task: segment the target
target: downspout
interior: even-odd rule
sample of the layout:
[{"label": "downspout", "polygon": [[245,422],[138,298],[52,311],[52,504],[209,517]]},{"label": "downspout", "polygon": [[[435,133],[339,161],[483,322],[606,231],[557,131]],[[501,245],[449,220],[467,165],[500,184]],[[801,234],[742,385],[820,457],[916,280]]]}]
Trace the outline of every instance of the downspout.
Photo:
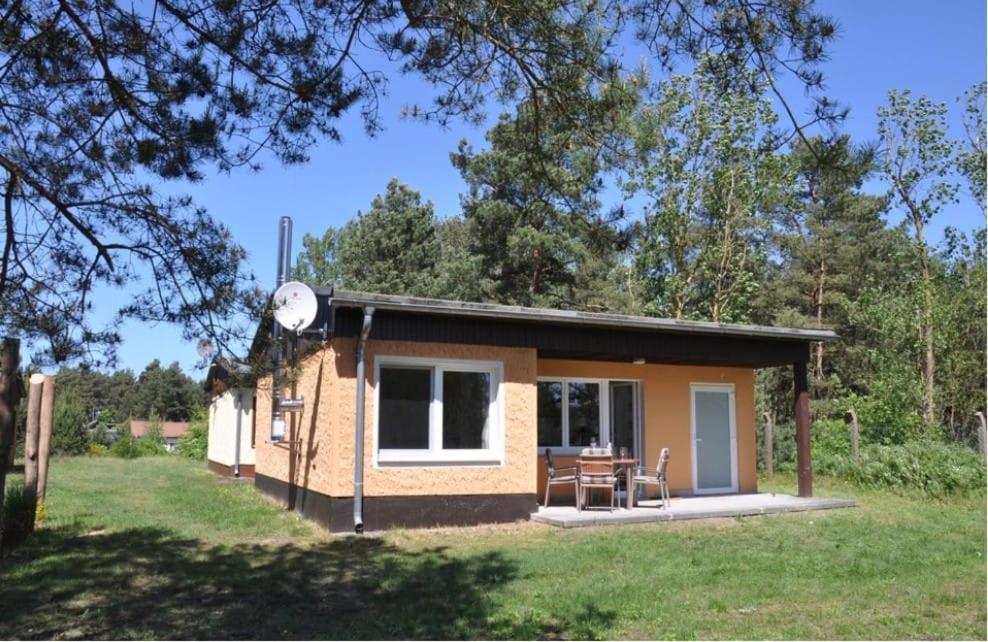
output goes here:
[{"label": "downspout", "polygon": [[363,519],[362,515],[363,493],[364,426],[365,386],[365,345],[370,332],[375,308],[369,306],[364,308],[363,323],[357,349],[356,381],[357,385],[356,396],[354,489],[353,517],[355,532],[359,534],[363,532]]},{"label": "downspout", "polygon": [[235,459],[234,460],[234,477],[240,478],[241,443],[241,432],[242,410],[243,406],[242,401],[243,392],[239,391],[235,398],[235,409],[237,414],[236,423]]}]

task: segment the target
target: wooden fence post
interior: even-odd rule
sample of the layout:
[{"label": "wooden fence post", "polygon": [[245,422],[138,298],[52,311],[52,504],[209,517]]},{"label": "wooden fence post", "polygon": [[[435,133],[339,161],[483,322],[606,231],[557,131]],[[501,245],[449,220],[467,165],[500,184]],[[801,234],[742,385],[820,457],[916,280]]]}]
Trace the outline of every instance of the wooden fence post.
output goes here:
[{"label": "wooden fence post", "polygon": [[38,489],[37,496],[39,502],[43,502],[46,495],[50,446],[52,431],[55,378],[51,376],[46,376],[43,383],[41,399],[39,444],[38,453]]},{"label": "wooden fence post", "polygon": [[44,379],[44,375],[37,373],[30,376],[29,384],[27,416],[25,434],[24,459],[24,485],[31,506],[29,514],[33,516],[36,512],[38,485],[38,455],[40,424],[41,398]]},{"label": "wooden fence post", "polygon": [[850,425],[850,445],[852,458],[856,460],[859,458],[859,428],[858,419],[854,408],[850,408],[847,414]]},{"label": "wooden fence post", "polygon": [[3,549],[3,541],[4,526],[3,521],[6,486],[6,477],[10,459],[9,454],[14,448],[14,426],[16,422],[16,405],[20,390],[20,386],[17,380],[17,371],[19,363],[19,340],[5,337],[0,355],[0,553]]},{"label": "wooden fence post", "polygon": [[765,422],[764,427],[764,463],[766,474],[770,475],[774,475],[774,421],[771,412],[764,412],[763,417]]},{"label": "wooden fence post", "polygon": [[988,460],[988,452],[986,452],[986,447],[988,447],[988,438],[986,438],[986,418],[984,413],[978,410],[975,414],[979,421],[978,434],[977,432],[979,453],[984,460]]}]

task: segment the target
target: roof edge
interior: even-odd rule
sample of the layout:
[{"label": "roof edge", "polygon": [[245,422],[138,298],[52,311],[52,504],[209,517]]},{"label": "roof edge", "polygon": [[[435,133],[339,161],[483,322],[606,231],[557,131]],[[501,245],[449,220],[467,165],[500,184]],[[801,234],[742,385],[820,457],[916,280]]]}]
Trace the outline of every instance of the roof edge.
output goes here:
[{"label": "roof edge", "polygon": [[381,294],[320,287],[314,288],[317,294],[329,298],[331,307],[360,307],[372,305],[379,309],[441,315],[524,321],[539,321],[570,325],[658,331],[662,332],[704,334],[724,336],[755,337],[795,341],[835,341],[839,335],[829,330],[684,320],[676,319],[517,306]]}]

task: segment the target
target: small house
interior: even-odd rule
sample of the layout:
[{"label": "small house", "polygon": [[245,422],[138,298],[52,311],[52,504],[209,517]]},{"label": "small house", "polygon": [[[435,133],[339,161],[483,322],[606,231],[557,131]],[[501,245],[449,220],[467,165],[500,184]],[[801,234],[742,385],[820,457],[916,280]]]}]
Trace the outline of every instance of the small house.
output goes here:
[{"label": "small house", "polygon": [[[160,421],[160,425],[162,442],[166,450],[170,452],[174,451],[178,444],[179,439],[188,432],[189,426],[189,422],[169,421]],[[135,437],[144,437],[151,431],[153,420],[130,420],[130,433]]]},{"label": "small house", "polygon": [[[416,298],[318,288],[319,314],[300,338],[275,395],[271,374],[257,382],[255,484],[260,490],[334,531],[501,522],[529,518],[543,495],[546,473],[543,455],[548,447],[563,466],[590,444],[613,444],[653,468],[662,448],[670,448],[669,485],[673,495],[751,493],[757,490],[756,463],[755,374],[758,368],[785,366],[793,371],[800,496],[812,494],[806,366],[812,342],[835,339],[830,331],[690,321]],[[285,437],[271,442],[272,416],[279,406],[286,410],[274,418],[285,421]]]}]

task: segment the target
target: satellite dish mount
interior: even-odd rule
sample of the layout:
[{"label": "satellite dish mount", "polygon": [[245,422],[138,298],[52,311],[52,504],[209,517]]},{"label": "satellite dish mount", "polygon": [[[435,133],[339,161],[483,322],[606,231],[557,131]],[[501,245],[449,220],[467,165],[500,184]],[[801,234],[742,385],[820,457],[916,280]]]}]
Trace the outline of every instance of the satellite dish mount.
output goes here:
[{"label": "satellite dish mount", "polygon": [[290,281],[280,286],[273,295],[275,320],[284,328],[299,335],[315,320],[318,308],[317,298],[313,290],[303,283],[295,281]]}]

